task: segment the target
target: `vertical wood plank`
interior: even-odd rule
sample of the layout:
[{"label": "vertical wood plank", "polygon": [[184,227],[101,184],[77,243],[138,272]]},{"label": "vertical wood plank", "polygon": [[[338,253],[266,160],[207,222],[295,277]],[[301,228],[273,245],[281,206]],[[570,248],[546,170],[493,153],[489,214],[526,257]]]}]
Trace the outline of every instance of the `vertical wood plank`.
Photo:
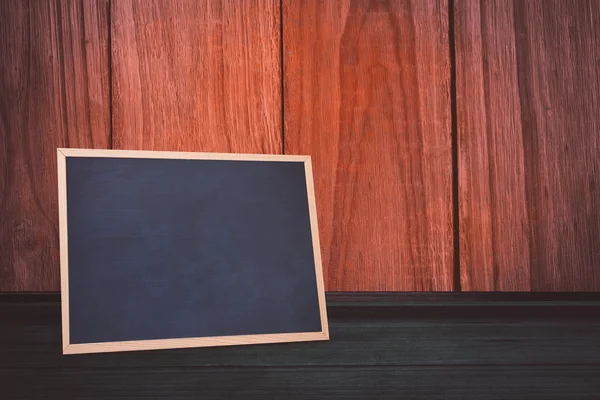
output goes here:
[{"label": "vertical wood plank", "polygon": [[281,129],[280,1],[272,0],[251,1],[141,0],[113,0],[112,5],[113,121],[113,147],[122,149],[272,153],[282,153]]},{"label": "vertical wood plank", "polygon": [[465,1],[455,3],[457,90],[457,112],[459,132],[459,174],[461,285],[463,290],[511,290],[526,291],[530,290],[529,263],[529,254],[522,131],[516,64],[515,38],[512,3],[505,1],[483,3]]},{"label": "vertical wood plank", "polygon": [[109,106],[108,29],[108,2],[104,0],[72,1],[27,1],[11,0],[3,2],[0,8],[0,256],[0,291],[46,291],[59,289],[59,270],[56,147],[108,148],[110,139]]},{"label": "vertical wood plank", "polygon": [[447,1],[298,1],[285,0],[283,6],[284,68],[285,152],[289,154],[310,154],[313,158],[317,200],[327,291],[371,290],[399,291],[452,290],[453,248],[452,219],[450,81]]},{"label": "vertical wood plank", "polygon": [[600,188],[597,183],[600,176],[599,102],[600,80],[598,73],[600,41],[600,5],[595,1],[475,1],[457,0],[455,4],[456,29],[457,103],[459,134],[459,174],[461,281],[464,290],[537,291],[591,291],[600,289],[600,271],[597,267],[600,251]]}]

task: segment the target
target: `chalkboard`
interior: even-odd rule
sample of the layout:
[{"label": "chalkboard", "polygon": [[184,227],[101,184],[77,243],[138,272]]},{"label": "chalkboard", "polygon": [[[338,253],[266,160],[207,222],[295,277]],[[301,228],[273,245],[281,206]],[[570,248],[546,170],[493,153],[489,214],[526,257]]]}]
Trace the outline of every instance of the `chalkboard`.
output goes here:
[{"label": "chalkboard", "polygon": [[58,149],[58,167],[63,354],[322,340],[329,338],[327,323],[311,163],[308,156],[259,155],[72,149]]}]

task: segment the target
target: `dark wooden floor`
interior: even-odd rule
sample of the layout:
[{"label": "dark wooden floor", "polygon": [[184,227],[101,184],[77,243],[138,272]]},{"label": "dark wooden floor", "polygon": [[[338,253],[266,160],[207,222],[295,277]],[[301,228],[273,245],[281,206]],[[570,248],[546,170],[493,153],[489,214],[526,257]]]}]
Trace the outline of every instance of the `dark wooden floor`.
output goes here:
[{"label": "dark wooden floor", "polygon": [[361,295],[335,294],[327,296],[332,341],[324,342],[65,356],[61,355],[60,304],[58,294],[2,294],[0,300],[0,399],[127,399],[140,398],[171,399],[396,399],[400,398],[421,399],[600,399],[600,296],[595,294],[513,295],[419,294]]}]

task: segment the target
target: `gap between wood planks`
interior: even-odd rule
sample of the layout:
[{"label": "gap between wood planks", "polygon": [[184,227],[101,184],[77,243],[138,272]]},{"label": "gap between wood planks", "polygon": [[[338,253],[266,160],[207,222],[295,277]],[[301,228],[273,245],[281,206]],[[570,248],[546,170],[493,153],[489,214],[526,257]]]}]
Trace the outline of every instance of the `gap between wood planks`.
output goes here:
[{"label": "gap between wood planks", "polygon": [[450,91],[451,125],[452,176],[452,199],[453,205],[452,209],[453,217],[453,244],[454,248],[453,271],[453,291],[457,292],[461,292],[460,255],[459,196],[458,167],[458,130],[457,107],[456,63],[455,38],[454,0],[448,0],[448,28],[450,71]]}]

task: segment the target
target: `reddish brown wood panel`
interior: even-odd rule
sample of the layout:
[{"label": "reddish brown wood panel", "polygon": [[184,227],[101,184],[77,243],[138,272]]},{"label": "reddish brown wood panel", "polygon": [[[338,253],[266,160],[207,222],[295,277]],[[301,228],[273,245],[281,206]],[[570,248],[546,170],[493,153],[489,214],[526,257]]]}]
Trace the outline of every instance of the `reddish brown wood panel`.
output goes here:
[{"label": "reddish brown wood panel", "polygon": [[287,1],[283,1],[285,154],[310,154],[313,159],[320,232],[327,291],[403,291],[452,290],[453,263],[450,80],[448,25],[448,3],[444,1]]},{"label": "reddish brown wood panel", "polygon": [[250,1],[144,0],[113,0],[111,12],[113,83],[113,147],[119,149],[136,149],[227,152],[282,153],[281,123],[280,6],[277,0]]},{"label": "reddish brown wood panel", "polygon": [[11,0],[2,2],[0,10],[0,234],[0,291],[46,291],[59,289],[56,147],[106,148],[109,143],[110,129],[109,125],[108,4],[107,0],[61,1],[42,0],[30,1]]},{"label": "reddish brown wood panel", "polygon": [[462,288],[469,291],[591,291],[600,289],[600,134],[600,77],[598,73],[600,42],[600,3],[594,0],[560,1],[475,1],[457,0],[455,4],[458,138],[459,144],[460,263]]}]

